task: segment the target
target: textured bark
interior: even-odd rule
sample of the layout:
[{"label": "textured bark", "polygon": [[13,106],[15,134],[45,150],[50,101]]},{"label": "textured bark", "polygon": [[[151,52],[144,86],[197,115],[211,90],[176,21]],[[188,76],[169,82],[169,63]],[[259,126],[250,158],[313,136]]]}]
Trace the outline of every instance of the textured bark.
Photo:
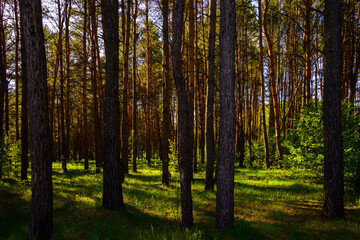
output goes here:
[{"label": "textured bark", "polygon": [[120,145],[120,114],[119,91],[119,32],[118,28],[119,24],[118,9],[118,4],[117,0],[105,0],[103,20],[104,30],[104,37],[106,61],[105,69],[106,73],[105,95],[104,112],[104,154],[103,183],[103,207],[107,209],[120,209],[123,205],[123,201],[121,181]]},{"label": "textured bark", "polygon": [[162,148],[161,155],[161,159],[163,164],[162,169],[162,184],[169,185],[170,180],[169,169],[168,171],[169,163],[169,139],[171,138],[170,123],[171,125],[170,106],[170,83],[171,85],[170,78],[170,64],[169,41],[169,37],[168,30],[169,32],[168,19],[169,4],[168,0],[162,0],[163,30],[162,28],[163,38],[163,61],[162,73],[163,91],[163,114],[161,144]]},{"label": "textured bark", "polygon": [[215,153],[214,130],[214,97],[215,75],[215,51],[216,29],[216,0],[210,0],[210,25],[209,34],[208,67],[208,80],[207,89],[206,112],[206,119],[205,117],[206,125],[206,148],[205,185],[205,190],[214,191],[214,163]]},{"label": "textured bark", "polygon": [[258,6],[259,26],[259,62],[260,68],[261,88],[261,120],[263,136],[264,147],[265,163],[265,167],[267,170],[270,166],[270,162],[269,149],[267,131],[266,122],[265,101],[265,82],[263,64],[263,59],[262,30],[262,17],[261,4],[261,0],[258,0]]},{"label": "textured bark", "polygon": [[42,13],[40,0],[35,1],[21,0],[19,5],[22,9],[24,34],[25,38],[26,60],[27,69],[28,87],[29,119],[30,150],[32,165],[32,195],[30,221],[28,239],[49,239],[53,229],[53,206],[52,175],[51,168],[52,164],[51,143],[51,134],[49,126],[49,117],[46,62],[45,45],[42,23]]},{"label": "textured bark", "polygon": [[235,149],[235,135],[236,129],[235,106],[235,95],[234,91],[235,87],[235,43],[236,35],[235,24],[236,20],[235,7],[235,0],[221,0],[220,3],[220,86],[219,90],[220,104],[219,148],[219,156],[217,182],[216,211],[216,226],[219,228],[223,228],[232,226],[234,221],[234,171]]},{"label": "textured bark", "polygon": [[83,130],[82,128],[83,134],[83,139],[82,137],[83,142],[82,142],[84,162],[84,171],[88,171],[89,167],[88,142],[88,130],[87,109],[87,73],[88,63],[87,42],[87,29],[88,25],[87,20],[88,16],[87,12],[88,4],[88,0],[84,0],[84,11],[83,40],[83,75],[82,92],[83,122]]},{"label": "textured bark", "polygon": [[193,126],[190,125],[189,112],[189,107],[190,103],[186,91],[186,80],[183,75],[182,70],[181,50],[182,40],[182,31],[184,7],[184,0],[176,0],[175,3],[173,13],[173,31],[172,54],[173,75],[176,85],[178,100],[178,114],[179,140],[180,186],[181,184],[181,204],[182,226],[184,228],[191,228],[193,225],[192,200],[191,189],[191,183],[192,167],[191,162],[192,148],[192,144],[189,143],[191,139],[190,130]]},{"label": "textured bark", "polygon": [[134,0],[133,17],[133,21],[132,25],[133,29],[133,41],[132,48],[133,46],[132,53],[133,68],[132,70],[133,92],[133,110],[132,117],[133,133],[132,144],[133,154],[132,158],[133,164],[133,172],[137,172],[137,119],[137,96],[136,75],[137,62],[136,55],[136,48],[137,32],[136,34],[137,28],[136,22],[138,11],[138,1]]},{"label": "textured bark", "polygon": [[[129,116],[128,109],[128,94],[129,76],[128,78],[129,72],[129,58],[130,36],[130,17],[131,1],[127,0],[126,7],[126,19],[122,19],[126,21],[125,38],[124,46],[123,63],[123,73],[124,85],[123,92],[122,125],[122,161],[124,173],[129,173],[128,164],[129,166],[129,151],[128,144],[129,140],[128,137],[129,133],[128,114]],[[125,10],[125,6],[123,6],[123,13]]]},{"label": "textured bark", "polygon": [[344,202],[343,198],[344,192],[344,177],[343,154],[343,148],[341,122],[341,84],[342,62],[342,40],[341,36],[342,14],[341,15],[342,4],[342,0],[329,0],[325,2],[324,19],[325,40],[324,77],[324,102],[323,109],[324,113],[323,117],[324,135],[324,198],[322,214],[323,213],[323,220],[344,218]]},{"label": "textured bark", "polygon": [[20,8],[21,40],[21,69],[22,89],[21,112],[21,179],[23,180],[27,179],[27,173],[29,165],[29,161],[28,157],[29,147],[28,136],[29,138],[28,127],[28,90],[26,62],[25,39],[23,25],[23,19],[22,8]]},{"label": "textured bark", "polygon": [[[5,37],[3,19],[3,9],[1,9],[2,5],[0,5],[0,147],[3,147],[4,141],[4,131],[3,127],[4,111],[4,87],[6,80],[6,70],[5,65],[3,60],[4,60],[5,51],[3,48],[3,42],[5,42]],[[0,180],[2,176],[2,156],[0,156]]]}]

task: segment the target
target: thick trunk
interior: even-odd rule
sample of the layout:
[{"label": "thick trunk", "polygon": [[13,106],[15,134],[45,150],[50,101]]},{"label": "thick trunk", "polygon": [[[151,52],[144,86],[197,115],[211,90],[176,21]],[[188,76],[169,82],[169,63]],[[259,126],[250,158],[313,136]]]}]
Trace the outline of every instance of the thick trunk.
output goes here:
[{"label": "thick trunk", "polygon": [[220,104],[220,115],[219,138],[219,156],[217,182],[216,213],[216,226],[219,228],[224,228],[232,226],[234,222],[234,171],[235,149],[236,118],[235,111],[235,53],[235,47],[236,31],[235,27],[236,17],[234,0],[220,0],[220,7],[220,86],[219,90]]},{"label": "thick trunk", "polygon": [[105,0],[103,20],[104,32],[105,53],[107,61],[105,66],[106,76],[105,92],[104,115],[104,146],[103,195],[103,207],[107,209],[120,209],[123,205],[123,201],[121,181],[120,145],[120,114],[119,91],[119,37],[118,24],[119,26],[118,7],[118,3],[114,0]]},{"label": "thick trunk", "polygon": [[191,189],[191,179],[192,167],[191,163],[192,147],[189,143],[191,139],[190,128],[191,128],[189,116],[189,102],[186,90],[186,80],[183,75],[182,70],[181,50],[182,40],[182,31],[184,7],[184,1],[180,0],[176,0],[174,7],[173,35],[172,50],[172,56],[173,74],[176,86],[178,98],[178,115],[179,137],[179,150],[180,172],[181,200],[182,228],[191,228],[193,225],[192,200]]},{"label": "thick trunk", "polygon": [[53,227],[53,203],[52,180],[52,173],[51,168],[52,164],[51,143],[51,134],[49,126],[48,96],[47,83],[47,76],[45,46],[44,36],[42,24],[42,18],[41,1],[27,1],[23,0],[19,3],[22,10],[25,41],[27,71],[28,85],[29,121],[30,149],[32,164],[32,195],[30,221],[28,239],[49,239],[52,233]]},{"label": "thick trunk", "polygon": [[342,13],[341,15],[342,4],[342,0],[329,0],[325,2],[324,20],[325,40],[324,85],[324,115],[323,119],[324,131],[324,189],[323,216],[324,220],[342,218],[344,217],[344,176],[343,153],[343,148],[341,122],[341,89],[342,57],[342,40],[341,35]]}]

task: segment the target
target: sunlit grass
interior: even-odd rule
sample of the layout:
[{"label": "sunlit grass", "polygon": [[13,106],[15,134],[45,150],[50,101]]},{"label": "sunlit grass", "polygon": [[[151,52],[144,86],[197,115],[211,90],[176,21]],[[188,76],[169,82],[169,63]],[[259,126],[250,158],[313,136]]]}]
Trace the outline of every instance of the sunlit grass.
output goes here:
[{"label": "sunlit grass", "polygon": [[[235,179],[235,223],[234,228],[221,231],[214,228],[216,201],[216,192],[204,192],[204,172],[195,173],[192,189],[194,216],[195,225],[191,231],[182,231],[180,227],[181,219],[179,174],[173,166],[171,170],[171,182],[169,186],[161,185],[161,164],[158,159],[151,167],[147,167],[145,161],[139,161],[139,170],[136,174],[131,172],[126,177],[123,186],[123,194],[126,208],[118,211],[111,211],[102,209],[102,174],[95,174],[95,167],[92,161],[90,165],[90,170],[85,174],[83,162],[72,162],[68,164],[69,172],[64,173],[61,168],[61,163],[53,163],[54,207],[54,230],[53,239],[318,239],[356,239],[360,233],[360,215],[359,200],[356,196],[346,195],[346,218],[340,221],[330,222],[322,222],[321,217],[322,191],[322,179],[316,174],[306,171],[284,170],[253,170],[236,168]],[[28,227],[31,191],[29,182],[21,182],[14,178],[6,179],[0,180],[0,239],[25,239]]]}]

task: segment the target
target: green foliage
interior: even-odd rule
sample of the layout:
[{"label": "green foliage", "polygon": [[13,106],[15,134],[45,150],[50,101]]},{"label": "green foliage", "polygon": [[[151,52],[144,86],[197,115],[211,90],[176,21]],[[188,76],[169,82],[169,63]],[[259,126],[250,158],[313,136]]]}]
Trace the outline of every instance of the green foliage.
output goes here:
[{"label": "green foliage", "polygon": [[[323,118],[322,102],[319,102],[317,109],[313,102],[303,108],[303,109],[299,120],[294,120],[296,127],[295,129],[289,132],[289,137],[285,144],[286,150],[288,154],[285,155],[285,166],[290,167],[306,169],[310,169],[322,172],[324,158],[323,151],[323,127],[322,116]],[[360,120],[357,109],[349,103],[342,103],[342,121],[343,139],[345,172],[350,173],[355,173],[358,159],[360,159],[360,134],[359,132]]]},{"label": "green foliage", "polygon": [[3,175],[11,177],[18,177],[20,176],[21,168],[21,144],[20,140],[18,141],[12,141],[7,137],[5,137],[4,142],[0,147],[0,152],[2,168]]}]

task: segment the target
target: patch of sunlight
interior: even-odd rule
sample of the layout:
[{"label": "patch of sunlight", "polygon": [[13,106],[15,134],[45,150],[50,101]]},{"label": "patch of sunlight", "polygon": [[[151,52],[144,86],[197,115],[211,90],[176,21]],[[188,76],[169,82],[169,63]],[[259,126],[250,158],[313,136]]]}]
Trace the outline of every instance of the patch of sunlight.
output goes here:
[{"label": "patch of sunlight", "polygon": [[80,202],[78,203],[84,204],[90,206],[95,206],[96,204],[96,200],[92,198],[89,197],[76,195],[75,200],[75,202]]}]

